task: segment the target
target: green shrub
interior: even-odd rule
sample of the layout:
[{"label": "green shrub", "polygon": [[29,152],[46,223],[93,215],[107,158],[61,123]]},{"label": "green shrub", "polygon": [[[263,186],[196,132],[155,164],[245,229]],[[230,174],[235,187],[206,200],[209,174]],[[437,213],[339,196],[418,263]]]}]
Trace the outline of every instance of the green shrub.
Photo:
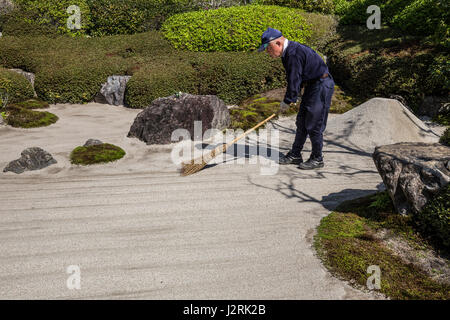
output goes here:
[{"label": "green shrub", "polygon": [[70,158],[72,164],[84,165],[88,165],[102,163],[111,162],[117,160],[121,158],[125,155],[125,151],[121,148],[117,146],[107,143],[103,143],[103,144],[87,146],[80,146],[76,148],[71,152]]},{"label": "green shrub", "polygon": [[448,146],[450,146],[450,127],[447,127],[447,128],[444,132],[442,136],[441,136],[439,141],[441,141],[439,142]]},{"label": "green shrub", "polygon": [[263,91],[281,87],[285,85],[285,76],[283,67],[281,61],[273,59],[266,55],[254,52],[252,53],[236,53],[214,52],[212,53],[199,53],[191,58],[191,64],[195,68],[198,85],[198,94],[212,94],[216,95],[227,103],[236,104],[246,98]]},{"label": "green shrub", "polygon": [[[370,15],[367,12],[367,8],[371,5],[376,5],[380,6],[384,2],[381,0],[355,0],[346,5],[341,5],[338,10],[339,14],[342,15],[340,23],[345,24],[361,24],[365,25],[367,20]],[[384,18],[382,13],[382,23]]]},{"label": "green shrub", "polygon": [[450,184],[441,190],[441,192],[428,202],[424,209],[420,213],[415,215],[415,220],[419,228],[424,232],[437,239],[441,244],[447,248],[450,248]]},{"label": "green shrub", "polygon": [[175,48],[196,51],[247,51],[257,49],[260,43],[261,34],[269,27],[277,28],[289,39],[305,43],[311,37],[312,31],[310,26],[299,10],[276,6],[250,5],[190,12],[172,16],[165,21],[161,29],[166,39],[170,41]]},{"label": "green shrub", "polygon": [[[413,37],[409,38],[396,34],[392,28],[383,28],[374,32],[364,27],[349,26],[340,28],[340,36],[328,43],[324,51],[328,58],[328,65],[337,83],[344,89],[346,93],[352,95],[353,101],[356,105],[376,96],[388,97],[392,94],[402,95],[413,109],[418,108],[422,103],[424,96],[441,95],[449,90],[445,88],[446,83],[443,79],[448,78],[444,72],[447,61],[443,58],[438,58],[443,55],[439,48],[422,45]],[[430,73],[430,68],[436,70],[436,74]]]},{"label": "green shrub", "polygon": [[335,0],[334,3],[335,3],[334,12],[335,14],[339,16],[343,16],[351,5],[351,1],[345,0]]},{"label": "green shrub", "polygon": [[150,30],[159,29],[163,21],[168,17],[175,14],[196,9],[196,6],[189,0],[95,0],[88,0],[92,18],[92,24],[89,33],[94,36],[112,35],[119,34],[133,34]]},{"label": "green shrub", "polygon": [[25,128],[30,128],[41,127],[50,125],[54,123],[58,120],[58,117],[52,113],[48,112],[35,111],[24,108],[14,104],[6,106],[6,123],[14,127]]},{"label": "green shrub", "polygon": [[252,4],[271,5],[283,6],[287,7],[296,8],[302,9],[311,12],[318,12],[328,14],[334,13],[335,7],[335,3],[338,0],[256,0],[252,2]]},{"label": "green shrub", "polygon": [[129,106],[135,108],[142,108],[147,106],[155,99],[159,97],[168,96],[180,91],[193,94],[216,95],[227,103],[234,104],[250,96],[259,92],[283,86],[285,79],[283,68],[280,62],[265,55],[254,53],[232,53],[220,52],[200,53],[186,54],[182,56],[167,56],[164,60],[156,62],[136,72],[127,84],[125,96],[125,103]]},{"label": "green shrub", "polygon": [[349,1],[339,0],[335,6],[335,13],[341,16],[341,24],[356,24],[365,25],[369,15],[366,11],[370,5],[376,5],[380,7],[381,11],[381,21],[383,25],[387,25],[394,26],[410,34],[414,34],[422,36],[434,36],[436,41],[448,46],[449,30],[449,14],[448,5],[445,0],[359,0]]},{"label": "green shrub", "polygon": [[195,94],[197,89],[197,81],[195,71],[189,63],[185,60],[180,61],[174,57],[167,57],[166,61],[161,61],[150,66],[145,67],[136,72],[127,84],[125,95],[125,104],[132,108],[143,108],[149,106],[153,100],[162,97],[170,96],[179,91]]},{"label": "green shrub", "polygon": [[35,89],[38,96],[42,99],[51,103],[84,103],[92,100],[100,89],[102,84],[106,82],[107,77],[112,74],[105,67],[88,64],[86,66],[78,65],[67,65],[61,68],[45,68],[36,76],[35,85]]},{"label": "green shrub", "polygon": [[[86,33],[90,26],[90,11],[86,0],[14,0],[19,7],[6,16],[8,17],[2,19],[2,25],[5,35],[14,35],[47,34],[65,34],[73,36],[79,36]],[[70,5],[75,5],[79,7],[81,12],[81,29],[70,30],[67,26],[67,21],[72,14],[66,11]]]},{"label": "green shrub", "polygon": [[336,33],[336,29],[338,22],[334,16],[315,13],[305,12],[301,14],[312,27],[311,36],[304,42],[315,50],[323,57],[321,52],[326,44],[330,41]]},{"label": "green shrub", "polygon": [[19,74],[15,72],[0,68],[0,93],[4,98],[7,93],[9,103],[19,102],[33,97],[34,95],[33,89],[30,83],[24,76]]},{"label": "green shrub", "polygon": [[[45,47],[47,43],[48,38],[30,36],[17,37],[13,36],[2,36],[0,39],[0,66],[7,68],[19,68],[28,72],[35,72],[37,68],[36,57],[38,52],[49,50],[49,46]],[[41,47],[43,51],[40,51]]]},{"label": "green shrub", "polygon": [[[237,103],[243,99],[262,91],[285,86],[285,74],[280,60],[270,58],[267,54],[238,52],[177,52],[166,40],[162,39],[159,30],[131,35],[121,35],[87,38],[80,37],[72,38],[61,36],[51,39],[42,36],[19,38],[9,36],[0,38],[0,63],[10,68],[24,65],[23,69],[36,73],[35,89],[39,98],[50,103],[83,103],[91,101],[109,76],[114,75],[132,75],[125,92],[125,103],[131,108],[141,108],[147,106],[156,98],[167,96],[179,91],[195,94],[216,94],[228,103]],[[27,96],[18,100],[23,101],[33,96]],[[26,80],[22,76],[21,80],[26,84]]]},{"label": "green shrub", "polygon": [[441,55],[436,55],[433,61],[430,65],[428,69],[429,76],[427,78],[427,84],[431,91],[440,91],[439,93],[444,95],[450,91],[450,62],[448,54],[443,54]]},{"label": "green shrub", "polygon": [[365,25],[370,14],[367,13],[367,8],[372,5],[376,5],[380,7],[381,15],[381,23],[385,25],[391,24],[394,17],[402,11],[407,6],[415,0],[354,0],[352,1],[340,0],[336,2],[335,13],[341,16],[340,22],[343,24],[358,24]]},{"label": "green shrub", "polygon": [[393,24],[397,27],[412,34],[425,35],[433,35],[436,31],[441,21],[443,21],[448,28],[449,19],[448,6],[444,5],[444,1],[438,0],[415,0],[404,9],[396,14],[393,20]]}]

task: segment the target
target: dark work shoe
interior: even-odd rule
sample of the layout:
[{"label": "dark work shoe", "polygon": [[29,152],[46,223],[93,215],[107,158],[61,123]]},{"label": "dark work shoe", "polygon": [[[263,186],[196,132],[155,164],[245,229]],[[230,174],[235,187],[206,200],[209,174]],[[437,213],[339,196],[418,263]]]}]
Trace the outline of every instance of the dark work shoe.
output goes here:
[{"label": "dark work shoe", "polygon": [[310,170],[324,167],[324,163],[322,158],[316,158],[310,157],[308,161],[299,164],[298,168],[305,170]]},{"label": "dark work shoe", "polygon": [[304,161],[303,160],[301,155],[297,156],[292,153],[292,151],[290,151],[285,155],[281,155],[279,160],[279,164],[285,165],[290,164],[300,164]]}]

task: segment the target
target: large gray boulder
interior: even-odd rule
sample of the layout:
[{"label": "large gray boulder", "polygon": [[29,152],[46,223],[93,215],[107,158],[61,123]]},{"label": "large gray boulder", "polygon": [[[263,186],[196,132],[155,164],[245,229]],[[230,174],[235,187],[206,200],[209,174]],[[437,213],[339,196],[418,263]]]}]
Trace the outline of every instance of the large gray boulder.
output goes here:
[{"label": "large gray boulder", "polygon": [[3,172],[11,171],[17,174],[23,173],[24,171],[33,170],[38,170],[49,166],[58,162],[53,158],[51,154],[44,150],[38,147],[32,147],[28,148],[21,152],[21,157],[18,159],[12,161],[4,168]]},{"label": "large gray boulder", "polygon": [[214,95],[193,95],[185,93],[178,95],[174,95],[167,97],[155,99],[151,105],[138,114],[133,123],[127,137],[135,137],[149,144],[164,144],[171,143],[171,136],[173,131],[177,129],[187,129],[190,133],[191,139],[194,139],[194,121],[202,121],[202,137],[206,130],[213,128],[221,130],[230,125],[231,121],[229,112],[223,101]]},{"label": "large gray boulder", "polygon": [[437,143],[412,143],[405,142],[377,147],[373,155],[373,159],[394,204],[398,212],[402,214],[416,213],[420,212],[429,200],[450,182],[450,147]]},{"label": "large gray boulder", "polygon": [[107,82],[103,84],[99,92],[94,99],[95,102],[108,104],[113,105],[124,105],[124,96],[127,83],[132,76],[124,76],[114,75],[107,78]]}]

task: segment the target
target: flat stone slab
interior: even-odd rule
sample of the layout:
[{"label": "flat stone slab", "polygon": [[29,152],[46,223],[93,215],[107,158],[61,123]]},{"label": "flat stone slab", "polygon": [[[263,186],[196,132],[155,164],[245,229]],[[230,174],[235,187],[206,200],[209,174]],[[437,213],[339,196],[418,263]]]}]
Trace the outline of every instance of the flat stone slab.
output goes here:
[{"label": "flat stone slab", "polygon": [[450,147],[437,143],[424,143],[405,142],[377,147],[372,155],[376,166],[393,201],[398,212],[402,214],[420,212],[427,203],[433,197],[450,182]]}]

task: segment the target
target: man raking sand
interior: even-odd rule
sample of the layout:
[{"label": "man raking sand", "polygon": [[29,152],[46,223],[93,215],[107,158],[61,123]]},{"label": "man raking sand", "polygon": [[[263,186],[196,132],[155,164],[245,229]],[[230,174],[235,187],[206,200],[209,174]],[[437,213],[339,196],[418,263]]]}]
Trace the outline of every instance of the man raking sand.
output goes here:
[{"label": "man raking sand", "polygon": [[[324,61],[314,50],[307,46],[294,41],[288,41],[279,30],[268,28],[262,35],[262,44],[257,51],[261,52],[267,49],[268,54],[273,58],[281,57],[286,72],[287,88],[284,99],[280,105],[280,112],[286,111],[290,105],[295,104],[299,95],[300,87],[305,87],[296,121],[297,130],[294,142],[290,151],[279,159],[279,164],[298,164],[300,169],[312,169],[324,167],[322,151],[323,145],[323,135],[327,122],[328,114],[334,89],[334,81]],[[303,162],[301,152],[308,136],[312,144],[312,152],[308,161]]]}]

